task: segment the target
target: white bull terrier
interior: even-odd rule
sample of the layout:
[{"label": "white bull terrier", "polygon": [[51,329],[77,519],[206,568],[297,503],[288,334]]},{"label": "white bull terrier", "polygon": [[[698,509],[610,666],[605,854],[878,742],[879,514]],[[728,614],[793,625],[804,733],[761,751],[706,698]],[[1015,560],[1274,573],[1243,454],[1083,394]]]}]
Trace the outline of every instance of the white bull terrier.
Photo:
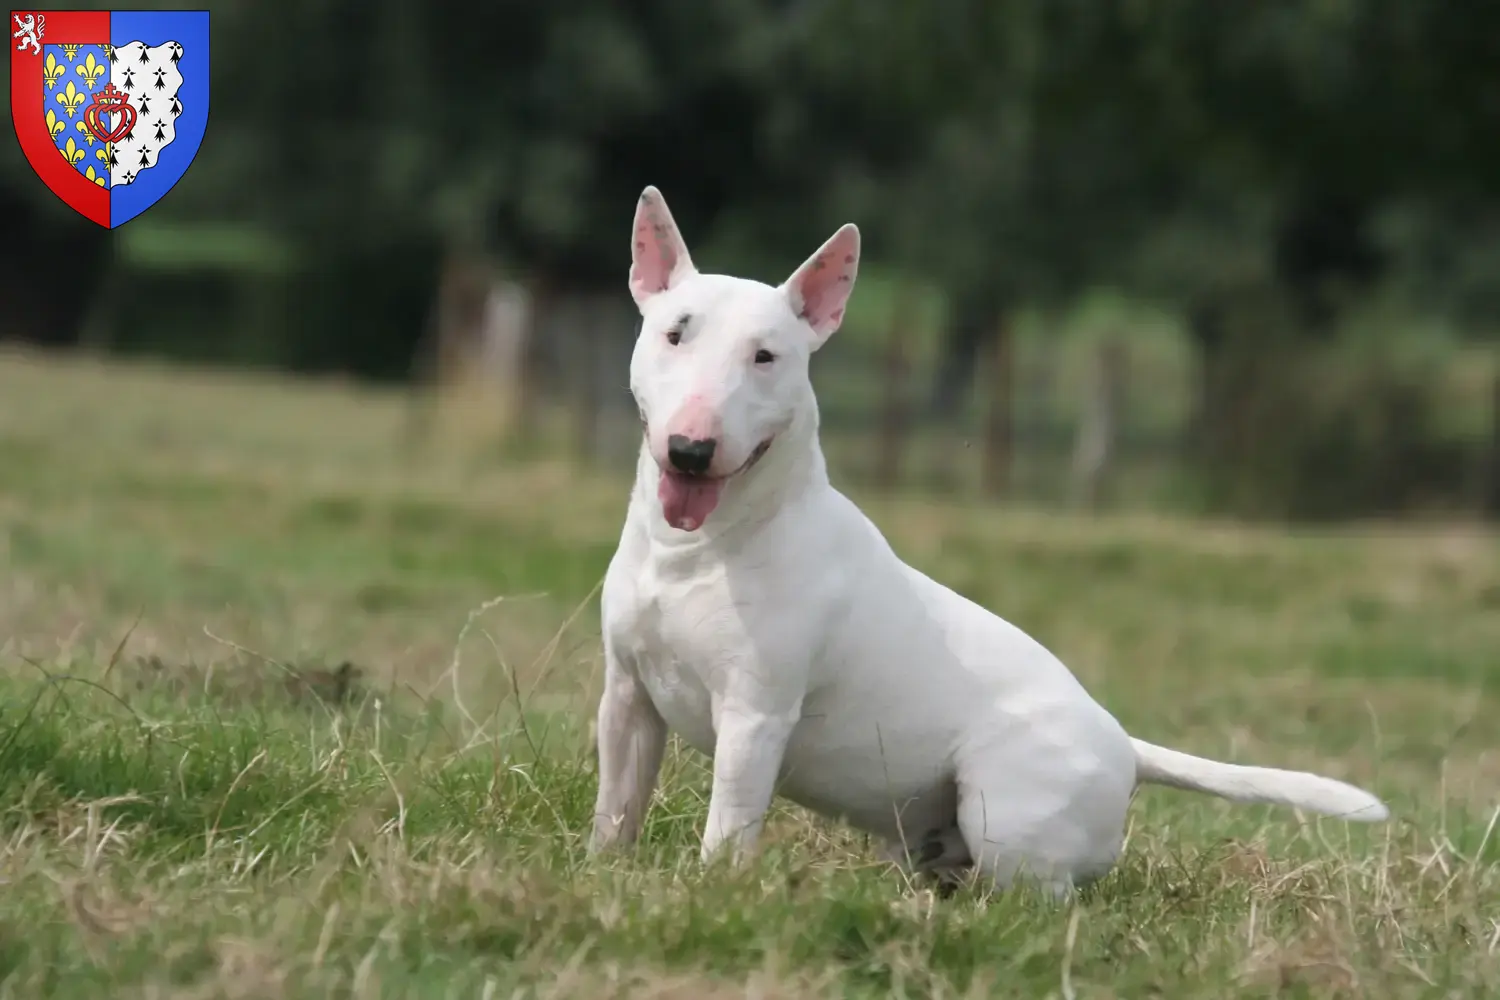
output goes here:
[{"label": "white bull terrier", "polygon": [[645,429],[624,530],[601,591],[606,682],[597,718],[599,782],[590,852],[635,841],[655,787],[669,728],[713,760],[713,781],[702,854],[705,861],[727,846],[737,859],[753,848],[774,793],[884,839],[894,860],[951,882],[971,867],[1000,888],[1023,878],[1061,895],[1110,871],[1121,851],[1128,805],[1139,782],[1167,785],[1245,802],[1276,803],[1367,822],[1387,818],[1386,806],[1363,790],[1315,774],[1214,762],[1132,739],[1059,660],[1021,630],[902,562],[870,519],[830,484],[818,438],[819,412],[809,377],[809,357],[839,328],[856,276],[861,241],[855,225],[844,225],[780,286],[697,272],[661,193],[648,186],[636,207],[629,286],[644,319],[631,363],[630,384]]}]

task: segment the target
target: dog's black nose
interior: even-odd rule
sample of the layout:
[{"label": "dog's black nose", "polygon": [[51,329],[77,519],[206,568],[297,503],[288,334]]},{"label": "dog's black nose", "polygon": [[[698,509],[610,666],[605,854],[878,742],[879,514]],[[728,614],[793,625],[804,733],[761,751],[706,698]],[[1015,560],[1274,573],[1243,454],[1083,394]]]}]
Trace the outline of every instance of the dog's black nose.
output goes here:
[{"label": "dog's black nose", "polygon": [[668,458],[673,467],[681,472],[689,474],[703,474],[709,470],[716,447],[716,439],[691,440],[682,435],[670,435],[668,441]]}]

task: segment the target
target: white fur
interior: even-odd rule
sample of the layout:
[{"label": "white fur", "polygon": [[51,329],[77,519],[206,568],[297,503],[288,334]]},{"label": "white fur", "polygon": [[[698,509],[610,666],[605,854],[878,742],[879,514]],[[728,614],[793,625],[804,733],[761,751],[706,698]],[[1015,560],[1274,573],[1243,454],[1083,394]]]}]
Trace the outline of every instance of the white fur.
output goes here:
[{"label": "white fur", "polygon": [[[1384,820],[1388,810],[1369,793],[1318,775],[1212,762],[1134,740],[1053,655],[1021,630],[900,561],[874,524],[830,484],[818,440],[818,410],[808,374],[808,357],[836,328],[857,267],[858,232],[847,225],[783,286],[697,272],[658,192],[648,187],[637,210],[631,285],[644,320],[631,365],[631,386],[646,426],[635,488],[602,596],[606,682],[598,716],[600,778],[591,851],[634,841],[652,795],[668,729],[713,758],[713,784],[701,854],[706,860],[727,846],[737,858],[753,847],[774,793],[886,839],[894,856],[949,876],[971,864],[1000,887],[1024,876],[1061,893],[1107,873],[1119,856],[1128,804],[1139,781],[1197,790],[1240,801],[1279,803],[1358,820]],[[711,475],[727,476],[718,505],[696,531],[669,526],[658,497],[670,426],[688,409],[713,426],[720,442]],[[691,318],[675,347],[665,336],[685,315]],[[837,282],[818,261],[846,266]],[[770,364],[754,363],[762,348],[776,355]],[[764,456],[736,472],[769,439]]]}]

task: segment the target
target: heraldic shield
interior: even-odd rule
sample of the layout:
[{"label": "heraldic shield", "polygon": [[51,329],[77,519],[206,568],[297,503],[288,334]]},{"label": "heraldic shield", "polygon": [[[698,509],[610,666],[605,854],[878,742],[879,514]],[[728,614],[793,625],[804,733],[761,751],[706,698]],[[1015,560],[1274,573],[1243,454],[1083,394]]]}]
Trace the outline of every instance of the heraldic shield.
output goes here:
[{"label": "heraldic shield", "polygon": [[19,143],[32,168],[51,191],[85,217],[111,230],[131,220],[159,201],[185,173],[198,152],[206,130],[209,98],[209,13],[205,11],[11,11],[11,115]]}]

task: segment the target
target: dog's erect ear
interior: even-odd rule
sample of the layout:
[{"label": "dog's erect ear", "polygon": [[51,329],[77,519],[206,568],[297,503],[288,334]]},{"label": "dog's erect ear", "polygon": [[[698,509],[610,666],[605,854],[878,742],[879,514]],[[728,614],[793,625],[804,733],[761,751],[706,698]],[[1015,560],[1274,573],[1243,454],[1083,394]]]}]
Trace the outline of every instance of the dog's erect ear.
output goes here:
[{"label": "dog's erect ear", "polygon": [[685,244],[662,195],[654,186],[647,186],[639,198],[632,231],[632,265],[629,278],[630,292],[642,310],[652,297],[672,287],[696,271]]},{"label": "dog's erect ear", "polygon": [[815,336],[814,350],[821,346],[839,327],[843,320],[846,306],[856,280],[860,250],[860,234],[855,224],[845,224],[781,286],[788,297],[794,312],[810,326]]}]

